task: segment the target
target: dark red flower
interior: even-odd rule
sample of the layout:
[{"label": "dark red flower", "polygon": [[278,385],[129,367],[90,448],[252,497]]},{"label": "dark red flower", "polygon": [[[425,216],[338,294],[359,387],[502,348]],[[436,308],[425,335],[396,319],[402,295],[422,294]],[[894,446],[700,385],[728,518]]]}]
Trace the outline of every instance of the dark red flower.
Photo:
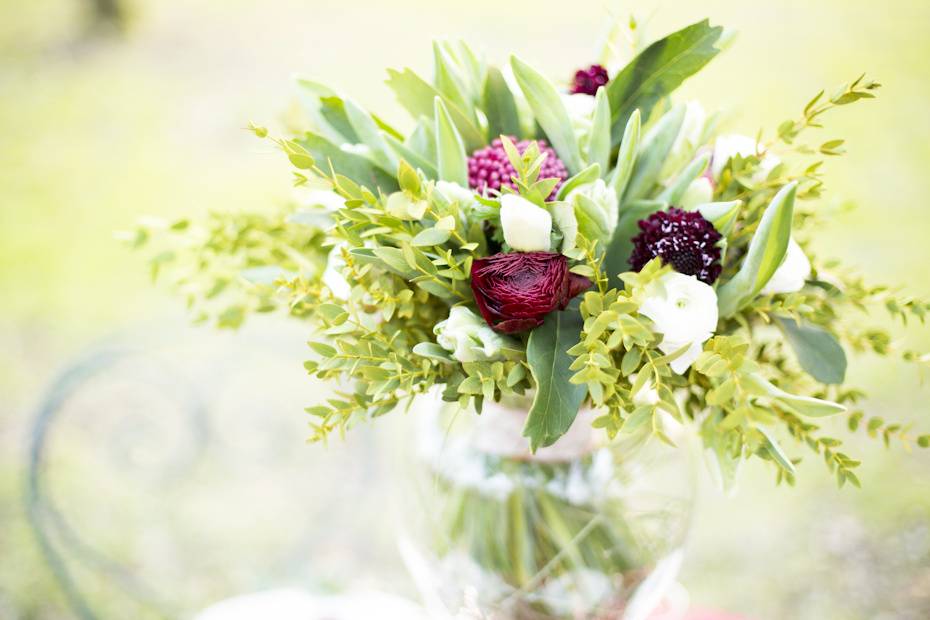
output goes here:
[{"label": "dark red flower", "polygon": [[575,74],[571,90],[572,94],[586,94],[591,96],[595,96],[599,87],[607,84],[609,80],[609,75],[606,69],[597,63],[588,68],[578,70]]},{"label": "dark red flower", "polygon": [[545,316],[555,310],[563,310],[572,298],[592,285],[587,278],[569,272],[566,256],[561,254],[546,252],[529,252],[525,253],[502,253],[474,260],[471,269],[471,285],[479,311],[491,328],[504,333],[513,333],[532,329],[542,324]]},{"label": "dark red flower", "polygon": [[[505,186],[517,190],[511,178],[517,174],[504,149],[502,141],[498,137],[488,146],[475,151],[468,160],[469,187],[482,193],[489,189],[499,191]],[[548,155],[540,168],[539,179],[556,178],[560,180],[548,198],[554,198],[562,182],[569,177],[567,169],[554,150],[545,140],[536,140],[540,152]],[[521,155],[533,141],[523,140],[514,143],[518,151]]]},{"label": "dark red flower", "polygon": [[667,211],[660,211],[637,223],[641,231],[633,240],[634,248],[629,262],[634,271],[639,271],[651,260],[657,256],[661,257],[666,264],[671,264],[678,273],[696,276],[699,280],[712,285],[721,273],[720,259],[722,254],[717,244],[722,235],[698,212],[689,212],[671,206]]}]

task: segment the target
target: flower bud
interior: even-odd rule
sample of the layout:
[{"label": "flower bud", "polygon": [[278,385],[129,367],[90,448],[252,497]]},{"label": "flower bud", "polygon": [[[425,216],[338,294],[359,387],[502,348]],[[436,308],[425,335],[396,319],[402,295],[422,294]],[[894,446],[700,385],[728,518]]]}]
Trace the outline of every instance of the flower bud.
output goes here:
[{"label": "flower bud", "polygon": [[811,272],[811,263],[801,248],[792,238],[789,242],[786,254],[781,264],[760,292],[765,295],[796,292],[802,289]]},{"label": "flower bud", "polygon": [[491,329],[482,318],[464,306],[456,306],[450,309],[449,317],[435,325],[434,330],[439,345],[450,352],[455,359],[461,362],[490,361],[498,358],[501,350],[505,343],[504,338]]},{"label": "flower bud", "polygon": [[617,223],[619,206],[616,192],[600,178],[593,182],[580,185],[569,192],[565,199],[573,206],[578,223],[578,231],[589,240],[597,240],[603,245],[610,241]]},{"label": "flower bud", "polygon": [[513,250],[521,252],[547,252],[550,248],[550,236],[552,229],[552,218],[546,210],[515,194],[506,194],[501,197],[500,219],[505,241]]}]

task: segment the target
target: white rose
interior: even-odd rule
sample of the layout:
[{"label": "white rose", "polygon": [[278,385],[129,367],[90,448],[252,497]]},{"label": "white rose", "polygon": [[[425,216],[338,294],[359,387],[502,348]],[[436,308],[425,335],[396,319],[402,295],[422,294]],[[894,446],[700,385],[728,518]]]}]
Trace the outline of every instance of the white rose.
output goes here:
[{"label": "white rose", "polygon": [[[737,134],[721,135],[715,141],[711,167],[712,174],[715,179],[719,179],[721,173],[729,160],[735,156],[746,157],[752,156],[762,149],[762,145],[758,144],[754,139],[748,136]],[[768,175],[781,161],[776,155],[765,152],[752,179],[757,182],[764,180]]]},{"label": "white rose", "polygon": [[618,218],[618,211],[619,207],[616,192],[601,179],[580,185],[569,192],[564,200],[573,205],[578,223],[578,229],[588,240],[598,240],[602,243],[609,241],[613,235]]},{"label": "white rose", "polygon": [[505,241],[513,250],[522,252],[549,251],[550,247],[550,236],[552,229],[552,217],[546,210],[515,194],[506,194],[501,197],[500,219]]},{"label": "white rose", "polygon": [[802,289],[811,272],[811,263],[801,248],[792,238],[789,242],[784,260],[760,292],[765,295],[796,292]]},{"label": "white rose", "polygon": [[504,338],[492,330],[482,318],[464,306],[456,306],[450,309],[449,318],[435,325],[434,330],[439,345],[452,353],[453,357],[461,362],[485,361],[496,359],[505,343]]},{"label": "white rose", "polygon": [[653,321],[655,332],[664,336],[658,348],[664,353],[669,354],[689,345],[685,352],[670,363],[672,370],[680,375],[686,371],[703,350],[702,344],[713,335],[718,321],[717,296],[713,288],[694,277],[671,271],[650,284],[639,312]]},{"label": "white rose", "polygon": [[705,176],[701,176],[691,182],[680,200],[681,206],[684,210],[695,210],[698,205],[709,203],[713,200],[713,192],[714,190],[712,182]]}]

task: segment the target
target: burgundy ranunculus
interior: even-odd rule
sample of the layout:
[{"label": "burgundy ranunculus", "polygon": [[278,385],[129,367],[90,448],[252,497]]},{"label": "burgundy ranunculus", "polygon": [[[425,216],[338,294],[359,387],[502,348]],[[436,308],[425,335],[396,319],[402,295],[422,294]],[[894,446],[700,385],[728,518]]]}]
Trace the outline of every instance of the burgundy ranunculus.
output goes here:
[{"label": "burgundy ranunculus", "polygon": [[569,272],[566,256],[561,254],[546,252],[529,252],[525,253],[501,253],[473,261],[471,271],[471,285],[479,311],[490,326],[497,331],[505,333],[514,333],[534,328],[542,324],[545,316],[552,311],[564,309],[572,298],[588,288],[592,283],[586,278]]}]

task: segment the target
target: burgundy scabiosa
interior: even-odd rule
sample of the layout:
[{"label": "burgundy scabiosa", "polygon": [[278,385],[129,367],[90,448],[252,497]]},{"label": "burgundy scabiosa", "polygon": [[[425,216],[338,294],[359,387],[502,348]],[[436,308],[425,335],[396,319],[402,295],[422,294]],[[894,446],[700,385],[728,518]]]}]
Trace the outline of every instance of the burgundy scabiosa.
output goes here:
[{"label": "burgundy scabiosa", "polygon": [[544,252],[502,253],[474,260],[471,269],[471,285],[479,311],[487,323],[498,332],[513,333],[534,328],[542,324],[546,315],[555,310],[563,310],[572,298],[592,285],[587,278],[569,272],[566,256],[558,253]]},{"label": "burgundy scabiosa", "polygon": [[572,94],[586,94],[591,96],[595,96],[599,87],[607,84],[609,80],[609,76],[607,70],[602,66],[598,64],[594,64],[586,69],[579,69],[575,74],[571,89]]},{"label": "burgundy scabiosa", "polygon": [[[489,146],[476,150],[468,160],[469,187],[483,193],[488,189],[500,191],[503,186],[517,189],[511,178],[517,174],[504,149],[502,141],[498,137]],[[545,140],[537,140],[539,151],[547,156],[541,167],[539,179],[558,178],[560,182],[553,191],[548,198],[553,198],[564,180],[568,178],[568,172],[564,164]],[[521,155],[532,142],[528,140],[523,140],[514,144]]]},{"label": "burgundy scabiosa", "polygon": [[630,264],[634,271],[639,271],[651,260],[657,256],[680,273],[695,276],[704,283],[711,284],[719,277],[721,270],[720,260],[721,254],[720,248],[716,245],[721,238],[720,233],[699,213],[686,211],[671,206],[668,210],[656,212],[638,223],[641,232],[633,239],[634,248],[629,260]]}]

